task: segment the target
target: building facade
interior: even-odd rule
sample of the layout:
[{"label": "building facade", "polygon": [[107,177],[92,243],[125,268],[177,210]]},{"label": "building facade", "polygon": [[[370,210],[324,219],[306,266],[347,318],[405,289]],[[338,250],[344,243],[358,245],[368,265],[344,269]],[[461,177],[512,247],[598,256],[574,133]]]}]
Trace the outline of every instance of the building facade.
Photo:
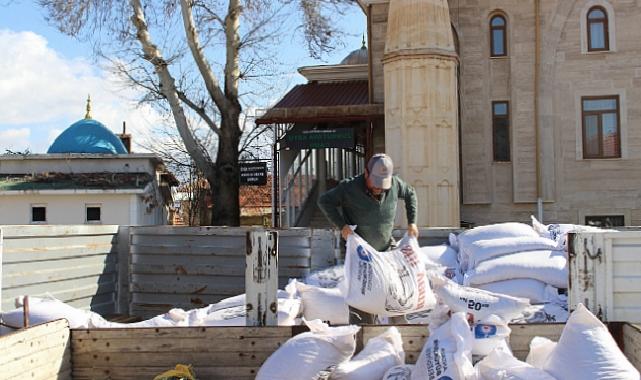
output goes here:
[{"label": "building facade", "polygon": [[[427,0],[434,7],[447,7],[458,59],[461,220],[481,224],[504,221],[528,221],[530,215],[539,215],[539,202],[544,220],[576,223],[640,225],[641,221],[641,68],[641,33],[637,25],[641,15],[641,3],[634,1],[578,0],[461,0],[439,1]],[[385,60],[387,35],[393,28],[389,23],[391,9],[389,1],[362,1],[369,27],[371,72],[370,79],[374,103],[386,102],[390,86],[386,84]],[[386,111],[384,128],[378,128],[375,145],[389,150],[387,136],[389,115]],[[415,33],[431,33],[435,31],[426,29]],[[422,83],[428,89],[432,83]]]}]

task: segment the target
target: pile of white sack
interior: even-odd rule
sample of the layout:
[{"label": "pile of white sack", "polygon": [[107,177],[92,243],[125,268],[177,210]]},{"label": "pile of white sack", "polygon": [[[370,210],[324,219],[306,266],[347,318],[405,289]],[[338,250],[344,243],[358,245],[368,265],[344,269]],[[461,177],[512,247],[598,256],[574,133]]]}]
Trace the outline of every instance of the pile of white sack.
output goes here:
[{"label": "pile of white sack", "polygon": [[490,333],[492,329],[478,324],[470,326],[466,314],[461,312],[454,313],[441,323],[430,326],[430,334],[415,365],[406,365],[402,338],[397,328],[391,327],[378,336],[367,341],[362,351],[354,356],[358,326],[330,327],[319,320],[305,321],[310,331],[291,338],[277,350],[264,362],[257,375],[256,380],[460,380],[636,380],[641,376],[620,350],[605,326],[583,306],[579,305],[569,318],[558,343],[537,336],[530,342],[530,352],[525,362],[516,358],[505,341],[510,330],[502,331],[499,337],[491,338],[502,344],[481,343],[488,349],[474,365],[473,356],[481,337]]},{"label": "pile of white sack", "polygon": [[[246,315],[245,294],[237,296],[231,297],[205,307],[186,311],[178,308],[144,321],[132,323],[120,323],[107,321],[100,315],[94,312],[73,307],[49,295],[42,297],[29,297],[29,325],[36,325],[59,319],[67,319],[71,328],[131,328],[154,327],[226,326],[246,326]],[[302,308],[302,302],[297,292],[296,284],[292,283],[283,290],[278,290],[278,325],[283,326],[289,326],[300,324],[299,318]],[[11,328],[5,327],[0,331],[0,335],[4,335],[24,326],[23,317],[23,297],[17,297],[15,301],[16,309],[1,313],[0,318],[3,324]]]},{"label": "pile of white sack", "polygon": [[493,292],[526,299],[533,305],[541,305],[528,308],[520,318],[525,322],[562,322],[567,319],[566,298],[562,295],[568,287],[568,262],[564,246],[549,236],[542,236],[532,226],[521,223],[502,223],[474,228],[460,234],[455,238],[460,266],[460,271],[464,285]]}]

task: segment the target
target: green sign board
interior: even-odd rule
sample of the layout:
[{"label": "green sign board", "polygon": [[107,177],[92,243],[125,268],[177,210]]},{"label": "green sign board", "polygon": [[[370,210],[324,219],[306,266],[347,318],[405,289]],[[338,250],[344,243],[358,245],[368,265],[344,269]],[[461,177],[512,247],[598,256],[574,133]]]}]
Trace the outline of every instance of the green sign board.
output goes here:
[{"label": "green sign board", "polygon": [[295,133],[289,132],[285,135],[286,146],[291,149],[311,149],[334,148],[344,148],[351,149],[355,147],[354,128],[339,128],[337,129],[311,130],[307,130]]}]

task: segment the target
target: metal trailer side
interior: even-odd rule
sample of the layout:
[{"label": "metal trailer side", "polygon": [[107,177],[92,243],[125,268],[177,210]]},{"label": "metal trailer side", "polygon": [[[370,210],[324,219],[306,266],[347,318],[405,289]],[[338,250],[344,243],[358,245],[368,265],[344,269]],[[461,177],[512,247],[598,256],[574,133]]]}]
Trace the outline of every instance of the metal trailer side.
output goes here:
[{"label": "metal trailer side", "polygon": [[629,231],[605,232],[573,233],[569,234],[568,239],[569,273],[570,277],[569,300],[570,310],[575,310],[577,303],[582,303],[600,319],[604,322],[618,322],[641,323],[641,231]]}]

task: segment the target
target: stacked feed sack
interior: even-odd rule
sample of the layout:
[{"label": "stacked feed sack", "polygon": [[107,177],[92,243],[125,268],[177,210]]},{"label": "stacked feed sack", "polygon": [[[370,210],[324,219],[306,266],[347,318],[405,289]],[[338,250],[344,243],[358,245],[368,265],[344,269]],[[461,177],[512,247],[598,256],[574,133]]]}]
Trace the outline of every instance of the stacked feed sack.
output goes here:
[{"label": "stacked feed sack", "polygon": [[532,305],[517,320],[521,322],[563,322],[567,317],[565,290],[568,286],[568,260],[563,244],[550,238],[550,235],[543,236],[532,226],[521,223],[501,223],[478,227],[464,232],[457,236],[456,243],[464,285],[495,293],[528,299]]},{"label": "stacked feed sack", "polygon": [[567,260],[565,250],[554,240],[542,236],[531,226],[520,223],[502,223],[478,227],[462,233],[457,237],[459,251],[458,255],[464,275],[464,284],[496,292],[529,299],[534,303],[548,302],[553,290],[549,286],[559,289],[567,288]]}]

